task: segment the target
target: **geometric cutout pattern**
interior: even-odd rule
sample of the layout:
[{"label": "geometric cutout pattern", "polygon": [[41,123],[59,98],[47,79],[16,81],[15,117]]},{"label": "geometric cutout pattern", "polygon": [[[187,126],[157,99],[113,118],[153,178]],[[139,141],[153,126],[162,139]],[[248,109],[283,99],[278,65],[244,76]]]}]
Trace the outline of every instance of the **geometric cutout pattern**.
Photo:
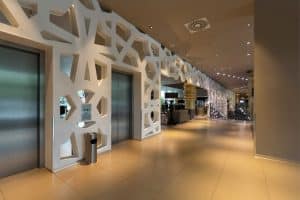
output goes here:
[{"label": "geometric cutout pattern", "polygon": [[138,67],[138,65],[137,58],[129,53],[126,55],[125,56],[123,62],[126,64],[136,67]]},{"label": "geometric cutout pattern", "polygon": [[116,31],[117,35],[123,39],[124,41],[128,41],[129,38],[131,34],[130,30],[125,26],[123,24],[119,24],[119,22],[116,26]]},{"label": "geometric cutout pattern", "polygon": [[97,109],[100,115],[103,116],[107,114],[107,105],[108,107],[107,103],[107,99],[105,97],[101,97],[101,98],[98,104],[97,105]]},{"label": "geometric cutout pattern", "polygon": [[90,27],[91,20],[92,19],[88,18],[83,19],[85,20],[85,26],[86,34],[88,35]]},{"label": "geometric cutout pattern", "polygon": [[149,63],[148,62],[145,69],[147,77],[151,80],[154,80],[156,74],[156,70],[154,65]]},{"label": "geometric cutout pattern", "polygon": [[152,44],[151,43],[151,48],[153,55],[154,56],[159,57],[159,49],[156,45]]},{"label": "geometric cutout pattern", "polygon": [[90,73],[88,64],[87,63],[85,71],[84,80],[90,81],[91,80],[90,77]]},{"label": "geometric cutout pattern", "polygon": [[18,0],[18,2],[23,10],[27,17],[30,18],[36,15],[37,13],[37,3],[35,2],[20,0]]},{"label": "geometric cutout pattern", "polygon": [[76,18],[75,11],[74,7],[72,6],[64,13],[63,13],[59,11],[52,11],[50,15],[50,21],[54,24],[66,31],[78,37],[79,35]]},{"label": "geometric cutout pattern", "polygon": [[121,53],[122,49],[123,51],[123,46],[122,46],[119,44],[117,44],[116,47],[119,53]]},{"label": "geometric cutout pattern", "polygon": [[95,37],[95,44],[105,46],[111,46],[111,37],[102,30],[104,29],[102,29],[100,24],[98,24],[97,29],[97,31]]},{"label": "geometric cutout pattern", "polygon": [[[49,86],[56,98],[63,99],[60,109],[62,116],[54,115],[53,134],[48,138],[54,138],[53,155],[49,155],[53,160],[52,166],[57,170],[72,164],[78,160],[82,159],[84,154],[84,132],[102,132],[104,145],[99,151],[109,150],[111,146],[110,140],[111,134],[110,126],[111,102],[110,92],[111,80],[111,69],[116,67],[139,74],[140,80],[141,117],[140,125],[142,128],[141,139],[160,132],[160,74],[207,89],[208,97],[213,108],[221,113],[226,113],[227,106],[223,106],[227,99],[234,99],[234,93],[226,89],[184,60],[132,25],[114,12],[98,5],[101,0],[13,0],[0,0],[0,28],[4,27],[3,31],[12,34],[25,38],[40,44],[44,44],[54,52],[48,62],[53,65],[52,76],[47,77],[49,82],[54,84]],[[78,122],[81,112],[75,109],[82,106],[83,102],[90,102],[92,110],[92,121]],[[89,91],[83,91],[85,101],[79,99],[77,92],[83,89]],[[62,143],[69,147],[64,153],[60,153]],[[72,155],[79,155],[74,159],[60,159]],[[69,133],[74,133],[75,139],[65,140],[69,137]],[[8,24],[17,28],[6,27],[3,23]],[[85,92],[94,94],[91,99]],[[69,130],[67,133],[61,133],[61,130]],[[56,100],[53,106],[57,108]],[[62,117],[67,120],[58,120]],[[12,13],[18,11],[23,13]],[[64,78],[61,73],[66,74]]]},{"label": "geometric cutout pattern", "polygon": [[132,45],[132,48],[136,50],[139,55],[140,59],[140,60],[144,60],[144,59],[146,56],[150,56],[150,54],[148,50],[147,51],[147,46],[145,42],[141,41],[134,41]]},{"label": "geometric cutout pattern", "polygon": [[72,133],[69,139],[64,142],[64,143],[60,145],[60,159],[62,160],[67,159],[74,158],[78,157],[78,150],[76,138],[74,133]]},{"label": "geometric cutout pattern", "polygon": [[3,24],[10,25],[16,27],[18,26],[18,24],[12,13],[11,13],[7,7],[4,3],[3,0],[0,0],[0,23],[5,23]]},{"label": "geometric cutout pattern", "polygon": [[60,68],[61,72],[62,72],[70,78],[73,82],[75,81],[77,69],[79,57],[78,55],[61,55],[60,58]]},{"label": "geometric cutout pattern", "polygon": [[107,68],[108,67],[104,64],[99,62],[96,62],[95,66],[96,72],[96,76],[98,81],[100,81],[106,78]]},{"label": "geometric cutout pattern", "polygon": [[84,104],[89,103],[93,96],[94,96],[94,92],[91,91],[87,89],[83,89],[85,90],[79,90],[77,93],[80,98],[80,99],[83,105]]},{"label": "geometric cutout pattern", "polygon": [[94,121],[80,121],[82,122],[78,122],[78,127],[81,128],[88,128],[96,124],[96,122]]},{"label": "geometric cutout pattern", "polygon": [[68,120],[73,112],[74,112],[75,108],[75,105],[70,96],[63,96],[65,97],[60,97],[59,100],[60,116],[61,120],[62,119]]}]

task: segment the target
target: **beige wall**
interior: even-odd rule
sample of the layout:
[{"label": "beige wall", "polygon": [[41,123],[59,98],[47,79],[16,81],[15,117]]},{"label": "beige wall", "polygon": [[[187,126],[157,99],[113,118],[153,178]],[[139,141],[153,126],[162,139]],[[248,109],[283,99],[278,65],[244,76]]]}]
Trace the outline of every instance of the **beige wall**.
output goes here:
[{"label": "beige wall", "polygon": [[286,1],[278,0],[256,0],[255,11],[255,38],[256,42],[255,53],[255,104],[256,126],[255,132],[256,136],[256,154],[273,157],[285,160],[292,160],[300,162],[300,87],[299,40],[300,36],[299,27],[299,12],[300,14],[299,0]]}]

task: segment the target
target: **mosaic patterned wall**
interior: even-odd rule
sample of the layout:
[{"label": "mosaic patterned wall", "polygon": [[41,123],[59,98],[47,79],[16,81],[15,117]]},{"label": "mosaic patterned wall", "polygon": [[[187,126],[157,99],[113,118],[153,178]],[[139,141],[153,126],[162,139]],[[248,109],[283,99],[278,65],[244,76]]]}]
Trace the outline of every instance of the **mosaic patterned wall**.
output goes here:
[{"label": "mosaic patterned wall", "polygon": [[[161,74],[202,87],[209,91],[209,100],[212,106],[224,115],[227,111],[227,99],[231,99],[231,106],[234,106],[234,94],[219,85],[204,74],[164,48],[156,41],[139,31],[132,25],[115,13],[108,13],[102,10],[98,0],[0,0],[0,32],[21,38],[27,41],[32,41],[52,49],[51,65],[52,71],[53,92],[53,130],[46,132],[46,137],[53,140],[46,142],[46,167],[55,171],[73,164],[84,157],[84,133],[89,132],[98,132],[99,140],[98,148],[100,153],[111,149],[111,74],[112,67],[141,74],[141,111],[142,115],[140,135],[139,140],[157,134],[161,131],[160,124],[160,80]],[[91,114],[91,119],[83,120],[81,116],[82,105],[90,104]]]}]

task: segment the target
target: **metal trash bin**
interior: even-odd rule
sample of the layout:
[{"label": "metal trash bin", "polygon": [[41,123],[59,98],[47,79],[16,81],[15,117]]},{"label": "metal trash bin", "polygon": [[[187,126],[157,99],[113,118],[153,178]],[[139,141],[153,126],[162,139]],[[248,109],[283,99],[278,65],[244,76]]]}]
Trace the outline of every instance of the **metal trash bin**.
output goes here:
[{"label": "metal trash bin", "polygon": [[96,163],[97,161],[97,133],[87,133],[86,136],[86,154],[85,159],[87,163],[87,164]]}]

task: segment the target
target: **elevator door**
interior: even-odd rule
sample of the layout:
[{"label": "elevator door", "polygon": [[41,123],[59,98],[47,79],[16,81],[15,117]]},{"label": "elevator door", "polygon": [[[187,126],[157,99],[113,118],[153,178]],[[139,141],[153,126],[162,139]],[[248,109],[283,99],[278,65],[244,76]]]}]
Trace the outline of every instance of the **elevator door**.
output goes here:
[{"label": "elevator door", "polygon": [[32,169],[38,167],[39,157],[38,133],[39,103],[39,74],[38,70],[39,64],[39,55],[3,46],[0,46],[0,177],[8,176],[20,172]]},{"label": "elevator door", "polygon": [[112,75],[112,143],[114,144],[131,138],[131,126],[132,120],[131,122],[132,112],[132,79],[130,75],[120,74],[122,73],[113,72]]}]

